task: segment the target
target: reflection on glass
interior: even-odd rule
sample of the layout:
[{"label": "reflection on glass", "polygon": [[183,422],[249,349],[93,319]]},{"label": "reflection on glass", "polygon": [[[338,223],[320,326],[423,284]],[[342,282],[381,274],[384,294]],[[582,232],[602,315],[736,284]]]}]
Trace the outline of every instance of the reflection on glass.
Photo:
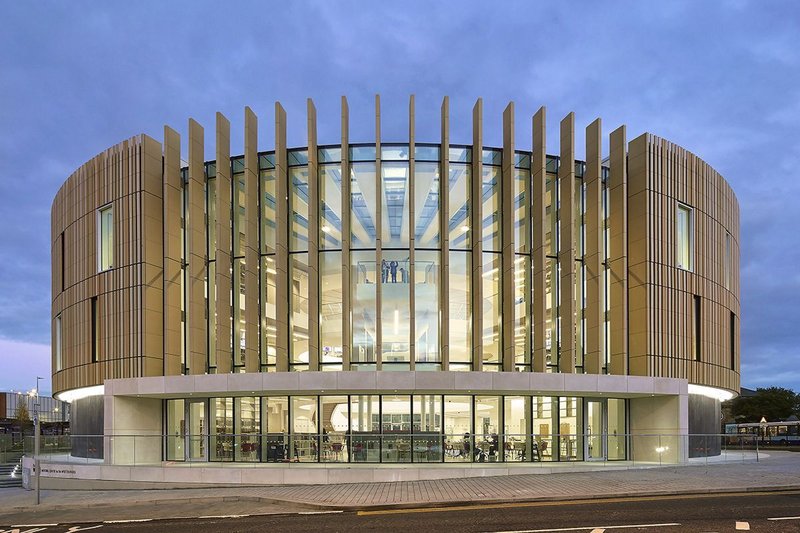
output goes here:
[{"label": "reflection on glass", "polygon": [[351,163],[351,248],[374,248],[376,243],[377,184],[376,178],[375,163]]},{"label": "reflection on glass", "polygon": [[233,305],[233,336],[232,340],[233,348],[233,363],[234,367],[245,365],[246,333],[246,324],[245,319],[246,315],[245,286],[245,267],[244,259],[234,259],[233,266],[233,281],[232,285]]},{"label": "reflection on glass", "polygon": [[302,167],[291,167],[288,172],[291,216],[290,235],[289,241],[290,251],[308,251],[308,233],[309,215],[308,196],[309,192],[308,187],[308,168],[304,166]]},{"label": "reflection on glass", "polygon": [[382,461],[396,463],[411,462],[411,405],[410,396],[404,395],[383,395],[382,399],[381,414],[382,420],[381,424],[382,436]]},{"label": "reflection on glass", "polygon": [[342,249],[342,215],[341,164],[327,164],[319,166],[319,193],[321,201],[320,208],[320,226],[319,250]]},{"label": "reflection on glass", "polygon": [[623,399],[613,399],[608,399],[607,429],[608,433],[608,447],[607,454],[609,460],[626,460],[626,439],[625,435],[627,431],[626,424],[626,401]]},{"label": "reflection on glass", "polygon": [[415,144],[415,160],[418,162],[422,161],[439,162],[440,160],[440,153],[439,146],[430,146]]},{"label": "reflection on glass", "polygon": [[442,458],[442,439],[441,435],[442,425],[442,403],[440,395],[414,395],[412,402],[413,416],[412,423],[413,441],[412,446],[414,462],[440,462]]},{"label": "reflection on glass", "polygon": [[207,274],[205,282],[206,302],[208,311],[207,320],[208,342],[208,364],[210,373],[216,372],[217,362],[217,338],[216,329],[217,315],[216,302],[217,298],[216,289],[216,262],[212,261],[208,263]]},{"label": "reflection on glass", "polygon": [[474,457],[476,462],[495,462],[500,460],[500,420],[501,398],[497,396],[475,396],[475,420],[474,424],[475,438],[475,453]]},{"label": "reflection on glass", "polygon": [[583,261],[575,261],[574,311],[575,324],[574,339],[575,348],[574,353],[576,371],[584,370],[585,350],[585,338],[586,332],[584,311],[586,304],[586,282],[585,267]]},{"label": "reflection on glass", "polygon": [[502,361],[501,354],[502,311],[501,302],[501,255],[496,253],[485,253],[483,255],[483,269],[482,273],[483,299],[482,305],[483,323],[483,333],[482,337],[483,343],[483,358],[484,370],[496,370]]},{"label": "reflection on glass", "polygon": [[444,417],[445,462],[471,462],[475,450],[472,429],[472,396],[451,396],[445,396],[444,409]]},{"label": "reflection on glass", "polygon": [[189,429],[187,437],[188,441],[186,446],[189,452],[186,458],[189,461],[204,461],[208,459],[207,454],[207,439],[210,433],[211,433],[206,423],[206,400],[196,400],[194,401],[188,401],[188,406]]},{"label": "reflection on glass", "polygon": [[[384,251],[381,263],[381,279],[382,361],[384,370],[408,370],[410,357],[410,264],[408,251]],[[399,367],[394,363],[403,363]]]},{"label": "reflection on glass", "polygon": [[350,146],[349,151],[350,158],[348,159],[352,162],[361,161],[374,161],[376,158],[376,149],[374,145],[370,145],[366,146]]},{"label": "reflection on glass", "polygon": [[380,462],[380,399],[378,395],[350,395],[350,402],[351,462]]},{"label": "reflection on glass", "polygon": [[417,161],[415,165],[414,177],[415,183],[415,219],[414,223],[415,233],[415,249],[437,247],[439,243],[439,163],[421,162]]},{"label": "reflection on glass", "polygon": [[321,370],[342,370],[342,318],[343,303],[342,298],[342,252],[335,251],[321,253],[319,262],[320,274],[320,336],[321,356],[320,360]]},{"label": "reflection on glass", "polygon": [[185,459],[184,455],[186,434],[185,419],[185,403],[183,399],[166,400],[166,416],[167,420],[166,429],[166,460],[171,461],[182,461]]},{"label": "reflection on glass", "polygon": [[529,422],[531,418],[531,398],[524,396],[504,396],[504,435],[505,441],[503,445],[504,453],[504,460],[512,462],[538,460],[532,456],[532,440],[529,434],[530,430]]},{"label": "reflection on glass", "polygon": [[497,252],[501,251],[502,246],[501,233],[501,168],[492,166],[483,166],[482,187],[483,201],[482,208],[482,233],[483,247],[484,251],[493,251]]},{"label": "reflection on glass", "polygon": [[274,253],[276,245],[276,203],[275,199],[276,191],[275,173],[274,168],[260,170],[262,205],[262,215],[261,220],[262,230],[262,253]]},{"label": "reflection on glass", "polygon": [[416,364],[415,369],[419,371],[426,370],[440,370],[439,333],[439,252],[433,251],[416,251],[414,269],[415,319],[415,335],[414,339]]},{"label": "reflection on glass", "polygon": [[625,423],[625,400],[618,398],[609,398],[608,403],[608,457],[609,461],[624,461],[626,457],[626,440],[625,435],[628,429]]},{"label": "reflection on glass", "polygon": [[[515,395],[504,396],[419,394],[413,396],[395,393],[384,395],[321,395],[214,398],[206,400],[166,400],[165,457],[171,460],[201,460],[254,462],[377,462],[393,463],[420,462],[508,462],[569,461],[598,459],[623,460],[626,456],[626,400],[617,398],[601,399]],[[207,408],[210,424],[205,426]]]},{"label": "reflection on glass", "polygon": [[531,343],[529,320],[530,313],[529,308],[531,300],[528,296],[529,292],[531,270],[530,268],[530,256],[516,256],[514,266],[514,315],[513,319],[514,339],[514,351],[515,371],[530,371]]},{"label": "reflection on glass", "polygon": [[261,408],[263,424],[262,430],[265,434],[262,440],[262,460],[268,462],[283,462],[291,459],[289,436],[289,398],[285,397],[262,397],[261,402]]},{"label": "reflection on glass", "polygon": [[330,147],[328,148],[318,148],[318,160],[320,163],[339,162],[341,161],[341,147]]},{"label": "reflection on glass", "polygon": [[348,396],[322,396],[320,399],[321,405],[322,425],[320,461],[325,462],[347,462],[348,454],[346,434],[348,430]]},{"label": "reflection on glass", "polygon": [[260,461],[260,436],[261,431],[260,422],[260,405],[259,398],[255,397],[243,397],[235,399],[236,414],[235,427],[235,441],[236,461],[255,462]]},{"label": "reflection on glass", "polygon": [[545,337],[546,359],[547,371],[557,370],[559,361],[559,353],[560,347],[558,341],[557,320],[558,314],[558,284],[559,280],[558,263],[557,259],[553,258],[547,258],[545,268],[545,311],[546,315],[545,324]]},{"label": "reflection on glass", "polygon": [[586,446],[586,461],[605,458],[604,442],[605,430],[603,422],[603,408],[604,402],[597,400],[587,400],[586,405],[586,420],[587,424],[586,431],[587,435]]},{"label": "reflection on glass", "polygon": [[233,420],[233,398],[214,398],[211,402],[210,412],[211,418],[210,422],[211,432],[209,447],[210,447],[212,461],[233,461],[233,435],[234,431]]},{"label": "reflection on glass", "polygon": [[409,145],[384,145],[381,146],[381,161],[407,161],[409,158]]},{"label": "reflection on glass", "polygon": [[382,162],[381,168],[382,182],[381,188],[382,192],[381,198],[382,204],[382,247],[402,247],[407,248],[409,244],[409,226],[408,217],[410,201],[408,187],[408,180],[409,168],[408,163]]},{"label": "reflection on glass", "polygon": [[557,179],[555,175],[548,173],[546,176],[545,193],[545,246],[546,254],[552,256],[556,256],[558,252],[558,245],[557,240],[558,236],[557,225],[557,217],[556,213],[557,209],[557,192],[556,187]]},{"label": "reflection on glass", "polygon": [[693,238],[692,234],[693,230],[692,209],[680,203],[677,208],[676,221],[676,264],[678,268],[689,270],[693,269],[693,259],[692,255]]},{"label": "reflection on glass", "polygon": [[351,255],[351,283],[352,331],[351,370],[375,370],[376,364],[376,286],[377,281],[375,263],[375,253],[354,251]]},{"label": "reflection on glass", "polygon": [[113,267],[114,257],[114,221],[113,206],[109,205],[99,210],[98,215],[99,236],[98,257],[98,267],[99,271],[104,271]]},{"label": "reflection on glass", "polygon": [[449,293],[446,298],[449,309],[449,352],[450,370],[470,370],[472,366],[471,344],[471,292],[470,285],[471,253],[464,251],[450,251],[449,256]]},{"label": "reflection on glass", "polygon": [[533,427],[534,441],[532,444],[532,459],[535,461],[550,461],[557,460],[557,456],[553,456],[553,450],[557,449],[556,445],[557,441],[554,435],[557,425],[557,398],[534,396],[532,399]]},{"label": "reflection on glass", "polygon": [[274,256],[267,256],[263,258],[261,271],[262,281],[261,285],[262,333],[261,362],[262,370],[274,371],[276,363],[276,348],[277,340],[276,317],[276,278],[275,261]]},{"label": "reflection on glass", "polygon": [[470,229],[470,200],[471,168],[468,164],[450,163],[449,188],[448,225],[450,249],[468,249],[470,245],[469,233]]},{"label": "reflection on glass", "polygon": [[559,456],[561,461],[570,461],[581,460],[583,455],[583,448],[581,430],[579,424],[582,419],[582,402],[580,398],[572,397],[559,397]]},{"label": "reflection on glass", "polygon": [[318,421],[317,396],[293,396],[291,400],[291,411],[293,415],[292,428],[291,449],[294,461],[305,462],[316,462],[318,453]]},{"label": "reflection on glass", "polygon": [[292,282],[291,310],[290,314],[291,342],[290,362],[292,370],[299,371],[308,370],[309,358],[309,313],[308,302],[309,288],[308,253],[290,255],[290,278]]},{"label": "reflection on glass", "polygon": [[451,163],[459,162],[463,163],[467,163],[471,162],[471,147],[462,147],[450,145],[449,150],[448,158]]},{"label": "reflection on glass", "polygon": [[515,169],[514,190],[514,245],[516,253],[527,253],[530,248],[530,240],[529,185],[531,177],[529,170],[521,169]]}]

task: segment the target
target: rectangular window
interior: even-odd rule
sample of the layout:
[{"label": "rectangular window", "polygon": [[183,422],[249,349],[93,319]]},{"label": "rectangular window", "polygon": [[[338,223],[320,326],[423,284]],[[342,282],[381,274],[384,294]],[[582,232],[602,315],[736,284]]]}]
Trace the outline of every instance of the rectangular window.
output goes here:
[{"label": "rectangular window", "polygon": [[165,439],[166,443],[166,459],[169,461],[182,461],[186,458],[184,453],[186,437],[186,432],[185,401],[182,399],[166,400],[166,435]]},{"label": "rectangular window", "polygon": [[701,300],[700,296],[696,295],[694,297],[694,338],[695,344],[694,349],[695,361],[701,361],[701,345],[702,341],[701,336],[701,326],[702,322],[701,317]]},{"label": "rectangular window", "polygon": [[731,234],[726,231],[725,236],[725,244],[724,267],[724,283],[726,289],[730,289],[731,279]]},{"label": "rectangular window", "polygon": [[321,353],[320,358],[320,370],[342,371],[343,340],[342,329],[343,308],[342,285],[343,280],[342,253],[337,251],[319,253],[320,281],[320,298],[319,329]]},{"label": "rectangular window", "polygon": [[732,312],[730,312],[730,368],[735,371],[735,354],[736,342],[735,327],[736,315]]},{"label": "rectangular window", "polygon": [[209,439],[210,461],[233,461],[234,435],[233,412],[233,398],[229,397],[210,398],[210,408]]},{"label": "rectangular window", "polygon": [[375,185],[376,181],[376,167],[374,162],[351,163],[351,216],[350,220],[351,244],[352,249],[374,248],[376,244],[376,230],[377,204],[378,198]]},{"label": "rectangular window", "polygon": [[682,204],[678,204],[676,219],[676,264],[679,269],[692,270],[693,266],[693,214],[691,208]]},{"label": "rectangular window", "polygon": [[93,297],[91,300],[91,362],[93,363],[98,361],[99,339],[98,314],[97,309],[97,297]]},{"label": "rectangular window", "polygon": [[450,284],[446,303],[449,307],[449,370],[463,370],[467,371],[472,369],[471,337],[472,333],[471,270],[471,252],[463,251],[449,251],[449,267]]},{"label": "rectangular window", "polygon": [[243,397],[234,399],[234,461],[255,462],[260,460],[259,452],[260,448],[261,419],[260,410],[261,403],[259,397]]},{"label": "rectangular window", "polygon": [[309,188],[308,167],[305,166],[289,168],[290,201],[291,217],[289,242],[291,251],[308,251],[309,212]]},{"label": "rectangular window", "polygon": [[60,314],[55,318],[55,340],[54,338],[55,346],[55,367],[56,373],[62,369],[62,318]]},{"label": "rectangular window", "polygon": [[489,371],[497,371],[502,363],[501,353],[502,349],[502,333],[503,319],[501,311],[502,301],[501,289],[502,267],[500,254],[488,252],[483,252],[482,280],[483,300],[482,310],[483,316],[483,332],[482,336],[483,344],[482,350],[484,370]]},{"label": "rectangular window", "polygon": [[413,201],[415,202],[415,216],[414,225],[415,245],[416,249],[425,248],[437,248],[439,243],[439,228],[440,206],[439,196],[440,190],[440,179],[439,164],[431,162],[416,162],[414,172],[416,196]]},{"label": "rectangular window", "polygon": [[408,218],[410,201],[409,192],[409,163],[385,162],[381,166],[381,190],[380,195],[382,199],[382,246],[392,248],[405,248],[409,246],[409,223]]},{"label": "rectangular window", "polygon": [[470,228],[470,198],[471,176],[471,166],[467,164],[451,163],[450,168],[450,175],[448,179],[449,193],[449,205],[443,205],[442,209],[447,211],[450,249],[458,249],[465,250],[470,248],[469,232]]},{"label": "rectangular window", "polygon": [[113,237],[113,206],[109,205],[98,210],[98,271],[104,271],[113,268],[113,248],[114,244]]},{"label": "rectangular window", "polygon": [[65,291],[65,248],[64,233],[62,231],[60,241],[60,278],[61,292]]},{"label": "rectangular window", "polygon": [[381,359],[384,370],[409,370],[410,352],[410,260],[408,251],[384,251],[381,262],[381,288],[382,348]]},{"label": "rectangular window", "polygon": [[291,295],[290,308],[291,347],[290,356],[290,369],[294,371],[309,371],[309,327],[310,323],[308,294],[311,279],[309,274],[308,253],[297,253],[290,256]]},{"label": "rectangular window", "polygon": [[[338,162],[334,164],[320,165],[319,172],[320,223],[319,250],[337,250],[342,248],[343,231],[342,222],[343,215],[342,210],[342,183],[341,166]],[[322,150],[320,150],[320,159],[322,159]]]},{"label": "rectangular window", "polygon": [[351,253],[351,265],[350,269],[351,283],[351,325],[352,331],[351,370],[376,370],[376,329],[377,325],[376,298],[376,275],[375,252],[356,251]]},{"label": "rectangular window", "polygon": [[261,284],[261,305],[262,343],[260,352],[262,371],[275,371],[276,365],[277,330],[276,326],[277,318],[276,308],[277,274],[274,256],[267,256],[263,258],[261,273],[262,277]]},{"label": "rectangular window", "polygon": [[245,365],[245,354],[248,341],[255,345],[255,339],[246,339],[246,308],[245,287],[246,265],[244,259],[239,258],[233,260],[233,276],[232,293],[234,318],[233,323],[234,327],[233,332],[233,367],[241,367]]},{"label": "rectangular window", "polygon": [[414,283],[413,287],[415,300],[415,327],[414,340],[415,344],[416,370],[441,370],[440,344],[439,337],[440,332],[439,325],[440,316],[439,301],[440,288],[439,284],[440,260],[440,255],[438,251],[417,251],[414,260]]}]

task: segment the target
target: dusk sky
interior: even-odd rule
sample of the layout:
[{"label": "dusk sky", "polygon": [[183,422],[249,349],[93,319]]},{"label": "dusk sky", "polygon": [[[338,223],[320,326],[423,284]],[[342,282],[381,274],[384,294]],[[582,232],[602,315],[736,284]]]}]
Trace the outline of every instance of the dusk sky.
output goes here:
[{"label": "dusk sky", "polygon": [[646,131],[665,138],[699,155],[730,182],[741,205],[742,385],[746,387],[784,386],[800,391],[800,239],[798,232],[800,149],[800,6],[796,1],[658,2],[274,2],[26,2],[0,0],[0,267],[0,390],[34,388],[37,375],[47,378],[41,389],[50,390],[50,208],[54,195],[71,172],[105,148],[141,132],[162,140],[165,123],[181,132],[185,158],[187,121],[191,116],[206,127],[206,160],[214,156],[214,113],[219,110],[232,121],[232,154],[243,153],[243,107],[250,106],[259,117],[259,150],[273,149],[275,100],[287,110],[289,147],[305,145],[306,96],[314,99],[318,112],[320,144],[340,142],[340,95],[347,96],[351,112],[351,142],[374,141],[374,94],[381,94],[383,140],[406,141],[408,95],[417,95],[417,141],[439,142],[439,110],[443,95],[451,96],[451,143],[471,143],[471,109],[477,97],[484,97],[485,145],[501,146],[501,113],[510,100],[516,102],[517,148],[530,149],[531,115],[543,104],[548,110],[548,153],[558,153],[558,123],[570,110],[576,113],[577,158],[584,158],[584,126],[602,116],[607,154],[607,133],[625,123],[630,140]]}]

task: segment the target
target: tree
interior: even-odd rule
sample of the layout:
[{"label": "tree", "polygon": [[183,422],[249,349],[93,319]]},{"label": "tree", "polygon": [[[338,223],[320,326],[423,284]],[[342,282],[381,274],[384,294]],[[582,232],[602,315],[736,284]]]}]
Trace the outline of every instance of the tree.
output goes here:
[{"label": "tree", "polygon": [[15,419],[21,431],[24,433],[25,429],[31,424],[31,420],[29,411],[27,405],[27,398],[23,396],[19,396],[18,399],[15,414]]},{"label": "tree", "polygon": [[26,424],[30,421],[30,417],[29,412],[27,406],[27,402],[21,397],[17,404],[15,418],[20,425]]},{"label": "tree", "polygon": [[763,416],[769,421],[776,421],[788,418],[793,415],[800,415],[800,395],[796,394],[793,390],[780,387],[770,387],[768,388],[758,388],[753,396],[740,396],[726,403],[729,408],[733,419],[736,423],[759,422]]}]

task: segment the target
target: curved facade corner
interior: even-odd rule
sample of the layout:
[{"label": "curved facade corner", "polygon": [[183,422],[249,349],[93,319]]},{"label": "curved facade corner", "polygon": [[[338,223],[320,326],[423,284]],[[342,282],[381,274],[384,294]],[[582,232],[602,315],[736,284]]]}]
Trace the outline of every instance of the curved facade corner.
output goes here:
[{"label": "curved facade corner", "polygon": [[401,142],[382,141],[379,127],[371,143],[350,143],[348,109],[343,99],[342,137],[330,145],[317,144],[315,106],[309,101],[307,146],[286,147],[286,115],[279,103],[275,107],[276,146],[258,152],[256,115],[247,107],[244,114],[244,155],[231,155],[229,120],[217,113],[215,159],[204,159],[204,127],[190,119],[187,154],[182,154],[180,134],[166,126],[162,142],[141,134],[107,150],[77,169],[57,194],[52,207],[53,391],[76,402],[106,440],[90,447],[114,465],[137,460],[109,444],[108,436],[148,439],[137,448],[152,461],[412,463],[632,460],[636,453],[665,457],[663,447],[633,443],[657,434],[683,439],[672,448],[670,461],[681,462],[694,453],[689,433],[719,433],[712,423],[721,398],[739,391],[739,208],[731,187],[716,171],[692,153],[648,133],[628,141],[624,126],[610,133],[608,154],[603,154],[601,121],[585,128],[586,158],[577,161],[574,114],[561,120],[559,154],[545,154],[545,108],[535,114],[530,127],[515,132],[513,103],[503,113],[503,146],[483,146],[481,101],[473,110],[474,135],[467,145],[450,143],[448,99],[442,105],[440,140],[420,143],[413,134]]}]

